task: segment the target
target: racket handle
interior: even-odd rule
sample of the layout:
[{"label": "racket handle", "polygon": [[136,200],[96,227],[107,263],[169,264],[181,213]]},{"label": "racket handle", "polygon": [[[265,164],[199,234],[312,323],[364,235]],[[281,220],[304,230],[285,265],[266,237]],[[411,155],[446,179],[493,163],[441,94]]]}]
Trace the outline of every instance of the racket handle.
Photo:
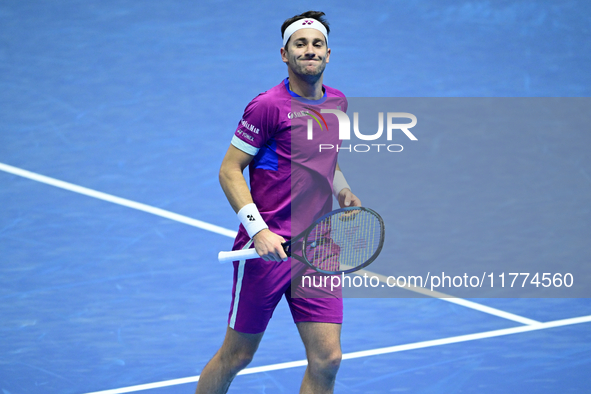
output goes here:
[{"label": "racket handle", "polygon": [[233,261],[242,260],[252,259],[260,257],[254,248],[239,250],[223,252],[219,252],[218,257],[218,261],[221,263],[229,262]]}]

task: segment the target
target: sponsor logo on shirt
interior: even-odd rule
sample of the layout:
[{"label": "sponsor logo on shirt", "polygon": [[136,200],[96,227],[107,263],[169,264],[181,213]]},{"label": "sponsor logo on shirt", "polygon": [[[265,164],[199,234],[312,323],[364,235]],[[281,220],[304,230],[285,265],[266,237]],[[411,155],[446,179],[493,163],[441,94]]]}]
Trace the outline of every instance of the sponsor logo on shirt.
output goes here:
[{"label": "sponsor logo on shirt", "polygon": [[[318,118],[319,117],[327,128],[328,131],[328,127],[326,122],[323,116],[318,112],[308,107],[304,107],[308,110],[306,111],[299,111],[289,112],[287,115],[289,119],[292,119],[301,117],[306,116],[311,116],[320,126],[322,131],[323,127]],[[336,107],[340,110],[340,106]],[[313,115],[315,114],[316,116]]]},{"label": "sponsor logo on shirt", "polygon": [[294,112],[289,112],[287,115],[289,119],[299,118],[300,117],[307,116],[309,115],[307,111],[296,111]]},{"label": "sponsor logo on shirt", "polygon": [[239,129],[239,130],[236,131],[237,136],[238,135],[240,135],[244,138],[252,142],[254,142],[254,137],[244,131]]},{"label": "sponsor logo on shirt", "polygon": [[247,120],[241,119],[240,123],[241,123],[243,127],[252,132],[258,135],[260,130],[246,121]]}]

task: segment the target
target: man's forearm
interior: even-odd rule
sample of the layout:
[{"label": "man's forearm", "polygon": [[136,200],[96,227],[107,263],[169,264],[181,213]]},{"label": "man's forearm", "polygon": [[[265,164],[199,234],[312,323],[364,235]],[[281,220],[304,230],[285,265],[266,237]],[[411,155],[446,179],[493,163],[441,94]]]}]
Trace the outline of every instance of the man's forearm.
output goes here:
[{"label": "man's forearm", "polygon": [[[253,203],[252,196],[244,178],[241,166],[234,164],[230,161],[224,161],[220,170],[219,179],[222,188],[229,202],[234,210],[237,214],[246,206]],[[285,240],[281,237],[265,229],[257,233],[257,230],[249,232],[248,223],[243,223],[249,235],[254,238],[254,242],[255,248],[260,256],[266,261],[280,261],[288,259],[281,245]],[[250,233],[256,232],[255,235]]]},{"label": "man's forearm", "polygon": [[238,168],[234,169],[222,168],[219,175],[220,184],[230,204],[236,213],[244,206],[253,202],[252,196],[248,187],[242,171]]}]

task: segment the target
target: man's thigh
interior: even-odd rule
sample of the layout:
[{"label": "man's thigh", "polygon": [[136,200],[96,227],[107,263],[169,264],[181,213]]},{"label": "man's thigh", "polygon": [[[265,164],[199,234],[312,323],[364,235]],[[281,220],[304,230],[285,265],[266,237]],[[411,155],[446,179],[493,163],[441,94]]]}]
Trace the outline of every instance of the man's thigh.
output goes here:
[{"label": "man's thigh", "polygon": [[341,332],[341,324],[310,322],[302,322],[297,323],[297,327],[308,354],[308,358],[312,357],[322,359],[332,358],[338,354],[340,358],[341,348],[340,340]]},{"label": "man's thigh", "polygon": [[[340,294],[330,293],[330,289],[318,288],[311,289],[307,288],[304,289],[300,282],[296,280],[287,291],[285,294],[291,313],[296,324],[306,322],[342,324],[343,318],[343,300]],[[338,291],[342,290],[339,287]]]}]

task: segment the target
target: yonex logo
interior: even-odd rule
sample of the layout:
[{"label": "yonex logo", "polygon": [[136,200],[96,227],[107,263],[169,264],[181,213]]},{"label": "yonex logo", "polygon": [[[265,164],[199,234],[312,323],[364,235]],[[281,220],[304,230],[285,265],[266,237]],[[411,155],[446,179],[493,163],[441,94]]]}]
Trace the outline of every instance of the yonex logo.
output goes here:
[{"label": "yonex logo", "polygon": [[254,216],[252,215],[247,215],[248,220],[251,222],[255,221],[256,220]]},{"label": "yonex logo", "polygon": [[303,25],[309,25],[313,24],[314,21],[309,20],[305,20],[302,24]]}]

